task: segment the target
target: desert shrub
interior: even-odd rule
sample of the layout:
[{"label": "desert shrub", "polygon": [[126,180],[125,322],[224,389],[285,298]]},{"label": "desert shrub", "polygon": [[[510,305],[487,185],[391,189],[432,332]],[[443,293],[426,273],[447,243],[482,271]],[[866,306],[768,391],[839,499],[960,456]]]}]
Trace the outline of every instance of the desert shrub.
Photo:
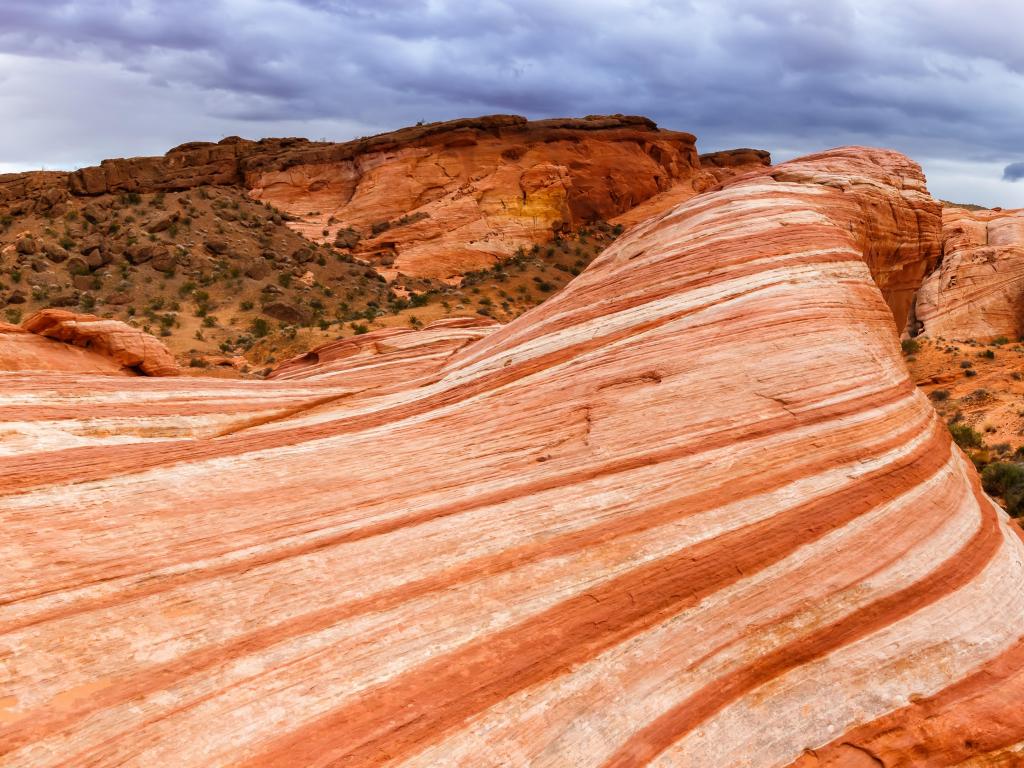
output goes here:
[{"label": "desert shrub", "polygon": [[969,368],[964,370],[964,373],[966,377],[973,377],[977,375],[977,371],[973,369]]},{"label": "desert shrub", "polygon": [[287,288],[290,286],[292,277],[290,273],[283,273],[278,276],[278,282],[282,287]]},{"label": "desert shrub", "polygon": [[964,369],[972,368],[974,364],[970,361],[968,360],[964,360],[960,362],[960,367]]},{"label": "desert shrub", "polygon": [[956,444],[962,448],[981,448],[983,443],[981,434],[968,425],[957,422],[948,424],[948,428]]},{"label": "desert shrub", "polygon": [[192,357],[189,362],[189,366],[193,368],[206,368],[207,364],[205,360],[198,358]]},{"label": "desert shrub", "polygon": [[1013,462],[994,462],[987,465],[982,472],[982,483],[986,492],[992,495],[1000,496],[1004,499],[1007,512],[1015,517],[1024,516],[1024,464]]},{"label": "desert shrub", "polygon": [[367,325],[360,323],[351,323],[350,326],[356,335],[361,335],[367,333],[369,329]]},{"label": "desert shrub", "polygon": [[252,310],[254,306],[254,302],[247,300],[240,303],[240,308],[245,311]]},{"label": "desert shrub", "polygon": [[1009,343],[1008,337],[1004,336],[999,336],[992,340],[991,344],[999,346]]},{"label": "desert shrub", "polygon": [[950,395],[949,391],[944,389],[937,389],[930,393],[929,397],[934,401],[939,402],[943,402],[949,399]]},{"label": "desert shrub", "polygon": [[995,358],[995,354],[994,351],[990,349],[987,349],[980,353],[979,352],[979,356],[990,360]]},{"label": "desert shrub", "polygon": [[910,338],[901,340],[901,347],[904,355],[909,355],[918,353],[921,347],[919,342],[915,339]]},{"label": "desert shrub", "polygon": [[261,317],[256,317],[251,324],[250,331],[255,338],[262,338],[267,336],[270,331],[270,326],[267,320]]}]

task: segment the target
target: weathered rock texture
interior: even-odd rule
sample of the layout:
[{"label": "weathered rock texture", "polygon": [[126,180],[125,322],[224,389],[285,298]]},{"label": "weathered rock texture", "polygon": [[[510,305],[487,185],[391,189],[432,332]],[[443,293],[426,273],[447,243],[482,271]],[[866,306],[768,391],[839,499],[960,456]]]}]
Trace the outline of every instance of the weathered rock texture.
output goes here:
[{"label": "weathered rock texture", "polygon": [[173,376],[179,372],[176,362],[165,346],[155,337],[120,321],[103,319],[90,314],[79,314],[59,309],[44,309],[28,318],[22,325],[27,332],[87,349],[110,360],[120,367],[132,369],[149,376]]},{"label": "weathered rock texture", "polygon": [[988,497],[902,364],[891,305],[903,314],[907,276],[935,261],[939,213],[916,165],[891,152],[850,148],[799,160],[700,197],[619,240],[557,297],[404,380],[369,356],[352,356],[359,375],[350,383],[337,359],[307,361],[309,377],[257,382],[4,375],[0,411],[18,438],[0,462],[4,589],[0,633],[6,682],[0,715],[0,747],[5,765],[482,766],[620,766],[949,765],[992,757],[1024,740],[1024,541]]},{"label": "weathered rock texture", "polygon": [[644,117],[619,117],[528,121],[511,115],[450,123],[421,133],[397,134],[387,142],[295,154],[281,169],[251,170],[245,176],[251,194],[302,219],[296,226],[312,240],[353,229],[362,235],[354,251],[404,274],[444,279],[488,266],[524,247],[551,239],[552,227],[573,229],[597,219],[611,219],[675,185],[689,190],[691,195],[715,183],[712,175],[701,171],[692,134],[661,130]]},{"label": "weathered rock texture", "polygon": [[0,322],[0,371],[61,371],[77,373],[116,374],[128,373],[122,366],[110,358],[92,351],[62,343],[27,331],[20,326]]},{"label": "weathered rock texture", "polygon": [[951,338],[987,340],[1001,336],[1016,340],[1024,331],[1024,210],[969,210],[947,206],[943,211],[943,237],[944,255],[940,267],[927,277],[918,295],[915,307],[917,324],[913,331]]},{"label": "weathered rock texture", "polygon": [[[720,184],[747,173],[760,171],[771,165],[770,153],[764,150],[744,149],[735,149],[703,154],[699,156],[701,170],[711,178],[714,183]],[[628,229],[652,218],[663,214],[698,194],[701,190],[689,180],[682,180],[663,192],[653,196],[613,219],[612,222]]]},{"label": "weathered rock texture", "polygon": [[269,377],[277,379],[305,379],[344,375],[346,384],[351,386],[365,377],[371,385],[396,384],[435,371],[457,350],[496,331],[501,325],[485,317],[460,317],[435,321],[420,330],[392,328],[331,342],[280,364]]}]

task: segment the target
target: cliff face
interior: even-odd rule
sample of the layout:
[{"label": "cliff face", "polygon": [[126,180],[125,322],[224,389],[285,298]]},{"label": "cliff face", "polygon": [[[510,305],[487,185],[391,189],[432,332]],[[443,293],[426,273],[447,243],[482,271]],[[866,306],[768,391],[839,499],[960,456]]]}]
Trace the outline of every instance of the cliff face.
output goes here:
[{"label": "cliff face", "polygon": [[701,171],[692,134],[660,130],[644,118],[616,118],[528,121],[517,118],[471,121],[380,145],[370,144],[351,152],[311,151],[294,156],[281,169],[249,170],[245,178],[253,196],[301,218],[296,227],[311,239],[349,237],[354,229],[361,237],[354,251],[392,273],[444,279],[486,267],[524,247],[549,241],[553,229],[574,229],[598,219],[608,220],[675,185],[685,185],[691,195],[708,187],[714,178]]},{"label": "cliff face", "polygon": [[962,339],[987,340],[1003,336],[1015,341],[1024,331],[1024,210],[969,210],[947,206],[943,211],[943,235],[944,255],[941,267],[930,274],[918,294],[915,311],[919,331],[928,335]]},{"label": "cliff face", "polygon": [[[323,348],[266,382],[55,376],[5,377],[0,403],[17,447],[0,457],[0,521],[9,547],[0,646],[9,650],[0,714],[0,750],[7,765],[647,765],[856,765],[855,760],[938,766],[985,759],[1023,739],[1024,543],[990,500],[901,362],[897,328],[910,278],[938,252],[938,210],[916,165],[889,151],[846,149],[791,162],[698,197],[621,238],[557,296],[502,328],[442,326]],[[395,375],[403,356],[416,363],[408,376]]]}]

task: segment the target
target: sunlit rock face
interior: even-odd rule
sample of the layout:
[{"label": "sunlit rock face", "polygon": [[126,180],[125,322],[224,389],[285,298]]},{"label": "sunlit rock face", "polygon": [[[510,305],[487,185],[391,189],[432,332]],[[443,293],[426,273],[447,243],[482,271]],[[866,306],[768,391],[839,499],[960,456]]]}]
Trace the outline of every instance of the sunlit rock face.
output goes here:
[{"label": "sunlit rock face", "polygon": [[978,486],[973,470],[903,368],[898,341],[914,280],[935,265],[939,246],[939,212],[916,165],[896,153],[851,147],[776,166],[694,199],[622,237],[561,293],[504,327],[443,325],[325,348],[281,366],[274,381],[0,374],[0,427],[17,436],[0,458],[0,523],[5,551],[0,637],[6,682],[0,705],[0,751],[5,765],[810,766],[994,764],[1024,739],[1024,541]]},{"label": "sunlit rock face", "polygon": [[917,325],[913,330],[934,336],[962,339],[990,340],[1002,336],[1015,340],[1024,332],[1024,209],[1008,210],[970,210],[948,206],[943,211],[943,236],[944,254],[941,266],[929,275],[918,294],[915,310]]},{"label": "sunlit rock face", "polygon": [[306,151],[264,170],[256,168],[245,174],[250,194],[298,217],[295,227],[310,238],[331,240],[352,230],[361,235],[354,252],[378,265],[406,275],[447,279],[512,256],[517,248],[548,243],[554,229],[575,229],[599,219],[607,221],[670,189],[682,188],[691,196],[715,183],[715,176],[701,169],[693,134],[659,129],[647,118],[623,116],[532,121],[513,116],[493,116],[398,132],[390,142],[342,145],[352,151]]}]

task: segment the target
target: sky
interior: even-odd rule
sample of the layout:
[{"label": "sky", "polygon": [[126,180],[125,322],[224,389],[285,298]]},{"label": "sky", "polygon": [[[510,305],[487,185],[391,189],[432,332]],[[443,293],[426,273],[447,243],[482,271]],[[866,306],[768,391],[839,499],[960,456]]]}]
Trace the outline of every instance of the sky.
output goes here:
[{"label": "sky", "polygon": [[497,113],[521,114],[531,118],[619,113],[647,115],[664,127],[696,133],[700,152],[742,146],[769,149],[776,161],[851,143],[902,150],[924,166],[932,193],[947,200],[1024,208],[1024,1],[1014,0],[627,0],[0,0],[0,171],[89,166],[104,158],[157,154],[186,141],[285,135],[342,141],[415,123]]}]

